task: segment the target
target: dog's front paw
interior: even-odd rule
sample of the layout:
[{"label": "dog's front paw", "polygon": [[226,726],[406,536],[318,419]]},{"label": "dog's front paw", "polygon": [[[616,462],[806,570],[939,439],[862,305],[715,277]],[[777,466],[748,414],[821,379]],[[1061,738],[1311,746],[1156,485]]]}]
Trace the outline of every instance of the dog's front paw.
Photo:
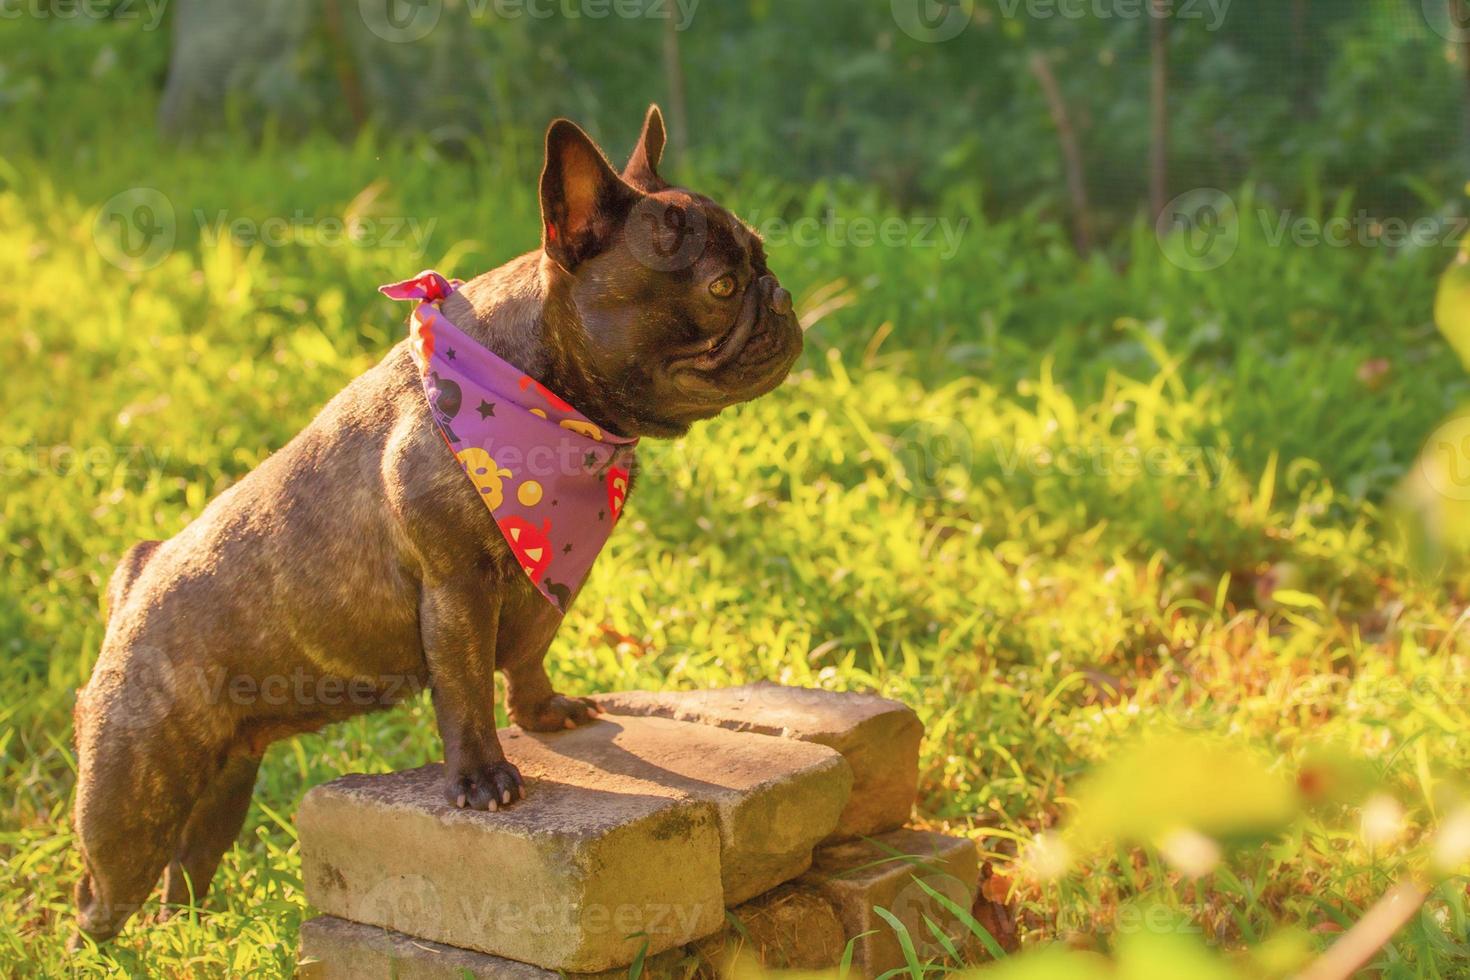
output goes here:
[{"label": "dog's front paw", "polygon": [[575,698],[554,694],[548,699],[528,708],[511,708],[512,720],[522,728],[530,731],[547,732],[574,728],[589,723],[599,717],[601,712],[595,702],[588,698]]},{"label": "dog's front paw", "polygon": [[504,760],[494,763],[464,768],[456,772],[452,771],[445,787],[445,796],[450,804],[462,809],[485,810],[495,811],[524,797],[524,782],[517,768],[509,762]]}]

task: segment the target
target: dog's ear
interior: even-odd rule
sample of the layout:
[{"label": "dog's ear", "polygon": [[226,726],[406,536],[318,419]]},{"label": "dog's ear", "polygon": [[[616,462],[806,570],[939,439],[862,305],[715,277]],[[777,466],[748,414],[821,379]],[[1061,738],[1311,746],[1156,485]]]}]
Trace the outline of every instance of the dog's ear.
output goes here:
[{"label": "dog's ear", "polygon": [[566,119],[557,119],[549,127],[546,137],[546,159],[540,182],[540,199],[543,223],[543,249],[552,259],[569,271],[606,248],[640,195],[615,172],[599,148],[578,126]]},{"label": "dog's ear", "polygon": [[623,172],[624,179],[637,188],[649,192],[665,189],[667,185],[656,171],[666,143],[666,132],[662,115],[658,106],[654,103],[648,109],[639,140]]}]

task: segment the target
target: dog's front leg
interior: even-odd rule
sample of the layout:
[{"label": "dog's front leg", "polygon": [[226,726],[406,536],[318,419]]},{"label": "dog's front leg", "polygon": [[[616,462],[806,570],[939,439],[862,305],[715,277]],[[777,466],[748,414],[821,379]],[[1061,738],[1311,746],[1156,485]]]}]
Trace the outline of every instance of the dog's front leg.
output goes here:
[{"label": "dog's front leg", "polygon": [[425,585],[421,601],[420,622],[435,711],[445,751],[447,776],[444,793],[453,806],[494,810],[522,798],[523,782],[518,770],[505,757],[495,729],[495,693],[496,640],[501,601],[476,577]]},{"label": "dog's front leg", "polygon": [[561,623],[561,614],[539,596],[535,596],[529,608],[518,609],[514,618],[514,629],[503,628],[497,646],[498,665],[504,674],[508,685],[507,704],[511,720],[528,731],[547,732],[575,728],[591,721],[600,715],[596,703],[588,698],[563,696],[555,691],[545,669],[544,658]]}]

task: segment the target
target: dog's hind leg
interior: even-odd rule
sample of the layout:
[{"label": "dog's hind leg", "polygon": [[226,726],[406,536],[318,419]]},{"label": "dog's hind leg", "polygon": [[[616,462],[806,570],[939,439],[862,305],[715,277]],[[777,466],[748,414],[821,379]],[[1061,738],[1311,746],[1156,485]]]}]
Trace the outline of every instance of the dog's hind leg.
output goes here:
[{"label": "dog's hind leg", "polygon": [[78,703],[78,742],[79,772],[74,819],[85,869],[76,890],[79,930],[99,942],[112,938],[147,899],[163,871],[178,849],[195,801],[219,768],[220,758],[189,742],[186,736],[166,723],[142,729],[129,726],[115,714],[89,715],[85,693]]},{"label": "dog's hind leg", "polygon": [[106,591],[107,601],[107,614],[109,619],[124,600],[131,586],[162,542],[155,540],[147,540],[135,544],[127,551],[110,577]]},{"label": "dog's hind leg", "polygon": [[168,907],[202,903],[221,859],[237,838],[247,815],[260,762],[259,756],[235,756],[230,758],[195,804],[186,824],[177,850],[164,875],[164,901]]}]

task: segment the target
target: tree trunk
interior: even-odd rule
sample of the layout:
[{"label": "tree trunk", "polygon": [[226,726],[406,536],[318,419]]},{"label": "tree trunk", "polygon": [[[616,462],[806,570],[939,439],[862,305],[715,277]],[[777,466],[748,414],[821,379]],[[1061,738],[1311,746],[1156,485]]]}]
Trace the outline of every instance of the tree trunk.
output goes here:
[{"label": "tree trunk", "polygon": [[1089,202],[1086,188],[1084,164],[1074,127],[1059,86],[1047,58],[1041,52],[1034,52],[1030,59],[1030,69],[1042,88],[1057,135],[1063,161],[1068,191],[1074,216],[1074,240],[1079,253],[1086,255],[1092,248],[1092,232]]},{"label": "tree trunk", "polygon": [[1449,19],[1449,42],[1462,74],[1462,110],[1461,157],[1462,174],[1470,178],[1470,3],[1465,0],[1447,0],[1447,15]]},{"label": "tree trunk", "polygon": [[674,17],[665,17],[665,30],[663,40],[663,55],[668,103],[671,147],[673,151],[675,168],[687,162],[688,142],[688,127],[687,106],[678,27]]},{"label": "tree trunk", "polygon": [[1149,25],[1151,76],[1150,95],[1150,131],[1149,194],[1151,217],[1156,221],[1163,211],[1168,199],[1168,144],[1169,128],[1168,105],[1168,53],[1167,49],[1170,8],[1170,0],[1150,0],[1150,12]]},{"label": "tree trunk", "polygon": [[325,28],[337,79],[352,122],[354,132],[361,129],[368,117],[361,82],[350,44],[345,34],[338,0],[324,0],[323,8]]}]

